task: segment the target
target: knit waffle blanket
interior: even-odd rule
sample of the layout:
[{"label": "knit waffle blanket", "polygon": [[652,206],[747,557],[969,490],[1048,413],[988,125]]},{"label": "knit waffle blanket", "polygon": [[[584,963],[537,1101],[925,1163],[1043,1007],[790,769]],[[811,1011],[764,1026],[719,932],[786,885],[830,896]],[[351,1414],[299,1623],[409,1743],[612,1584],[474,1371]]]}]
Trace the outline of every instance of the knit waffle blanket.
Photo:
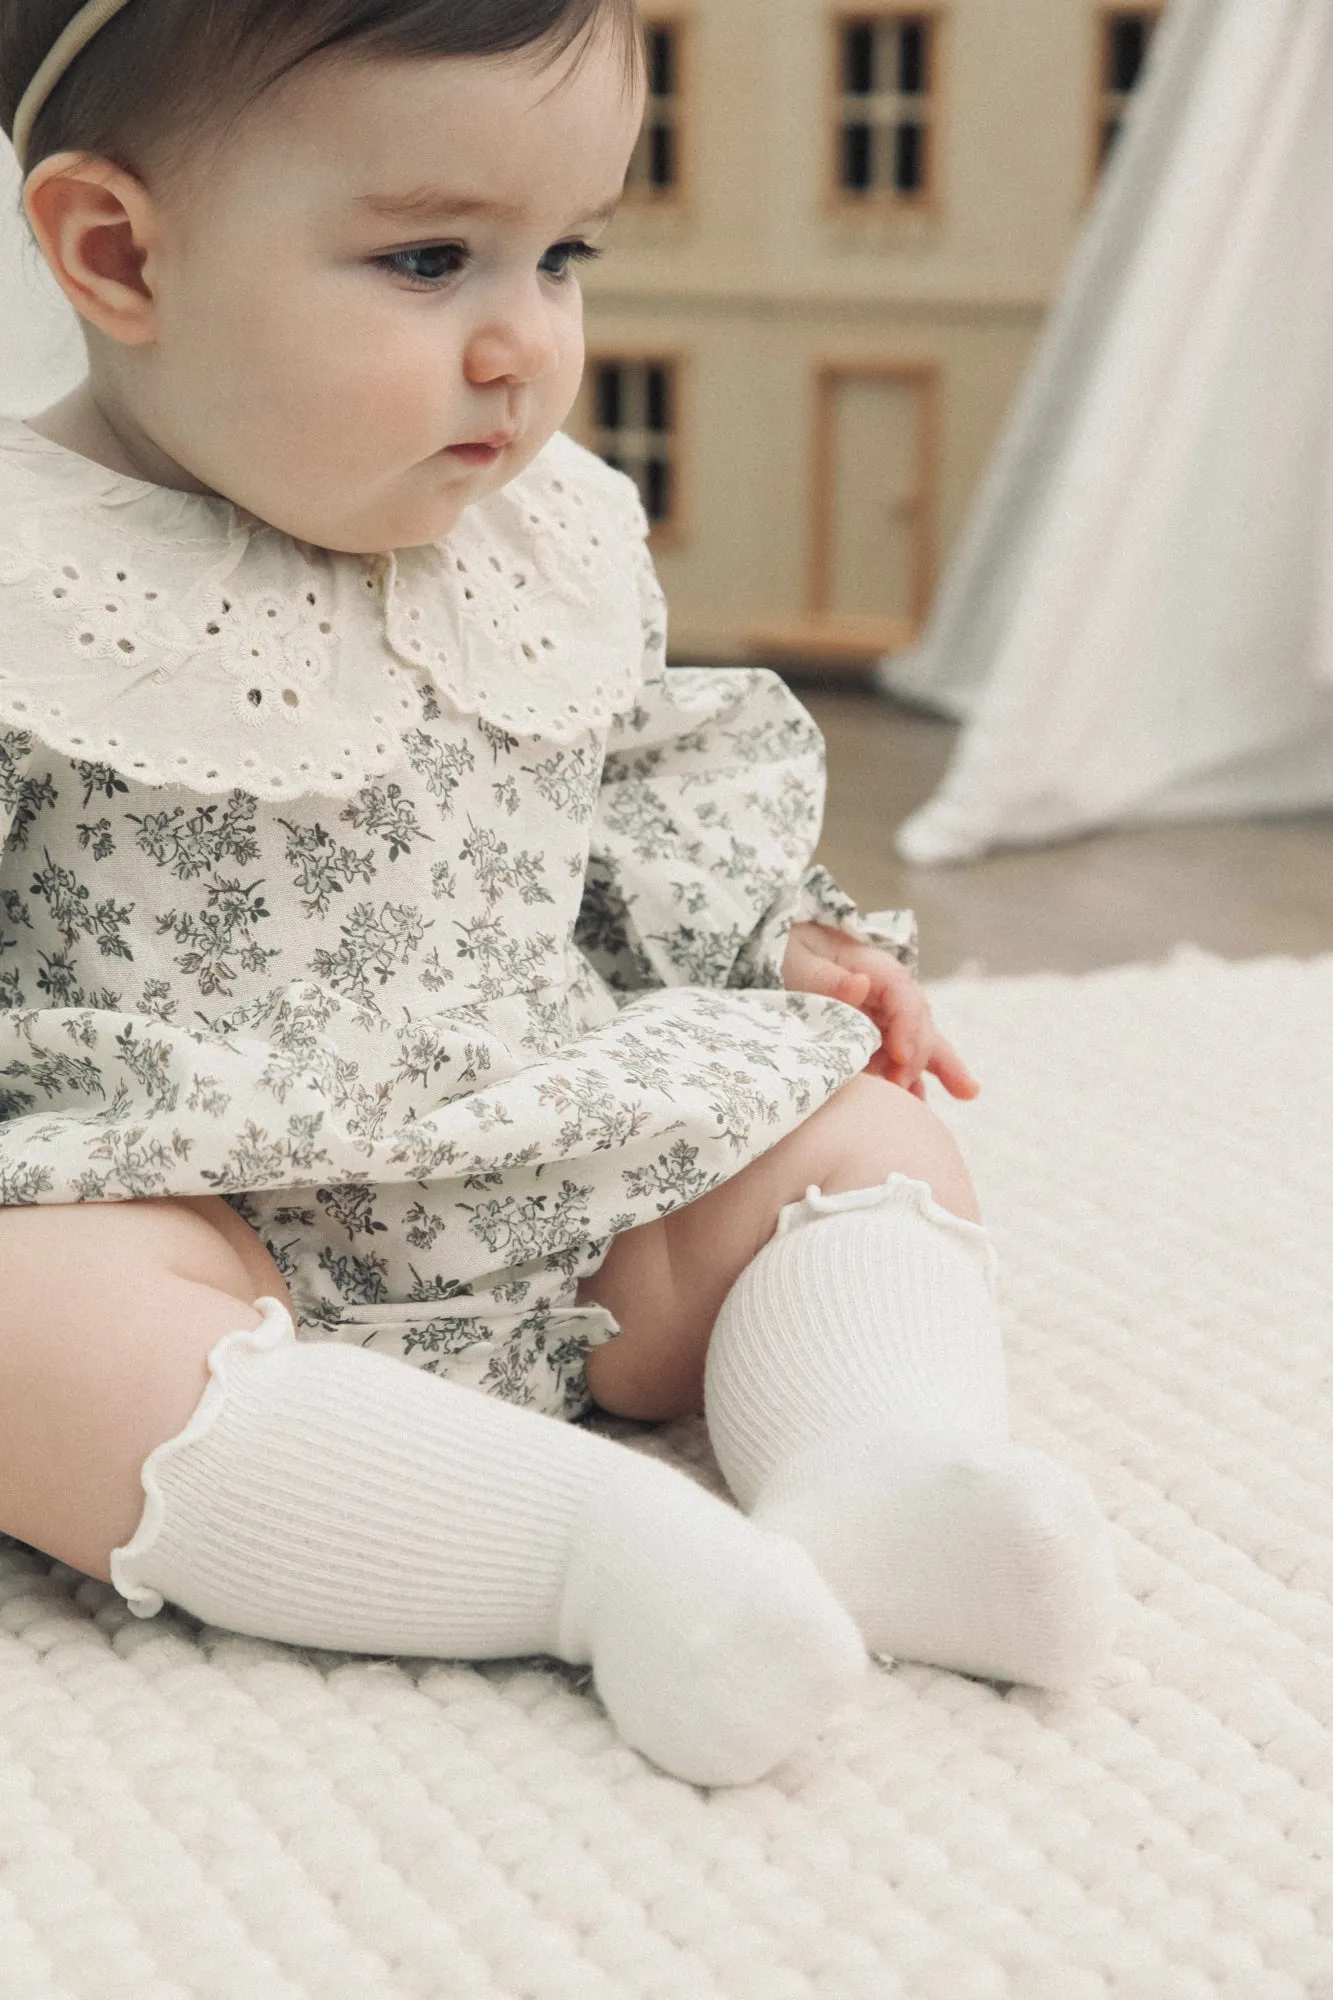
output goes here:
[{"label": "knit waffle blanket", "polygon": [[[1002,1254],[1017,1436],[1084,1471],[1113,1521],[1125,1600],[1119,1655],[1094,1687],[1062,1699],[887,1662],[822,1737],[765,1783],[709,1795],[663,1777],[616,1741],[583,1678],[529,1661],[485,1668],[307,1653],[228,1635],[171,1612],[141,1623],[108,1588],[0,1541],[0,1995],[10,2000],[794,2000],[1333,2000],[1333,959],[1227,964],[1189,953],[1167,965],[1068,978],[955,979],[934,989],[939,1017],[986,1083],[976,1105],[945,1109],[968,1150]],[[711,1479],[699,1426],[636,1438]]]}]

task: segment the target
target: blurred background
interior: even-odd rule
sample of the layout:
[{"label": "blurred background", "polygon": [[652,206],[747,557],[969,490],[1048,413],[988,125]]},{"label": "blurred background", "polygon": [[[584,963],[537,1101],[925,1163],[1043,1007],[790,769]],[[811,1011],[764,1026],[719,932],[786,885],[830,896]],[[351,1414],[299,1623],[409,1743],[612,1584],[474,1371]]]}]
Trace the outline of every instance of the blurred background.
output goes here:
[{"label": "blurred background", "polygon": [[652,521],[677,662],[765,661],[789,677],[827,734],[831,789],[823,857],[865,908],[911,903],[922,917],[925,972],[1071,970],[1163,954],[1183,940],[1232,956],[1333,949],[1333,511],[1328,507],[1333,373],[1333,33],[1325,0],[1197,0],[1120,7],[1089,0],[952,0],[944,7],[851,6],[814,0],[650,0],[648,115],[606,261],[588,278],[589,366],[573,432],[636,478]]}]

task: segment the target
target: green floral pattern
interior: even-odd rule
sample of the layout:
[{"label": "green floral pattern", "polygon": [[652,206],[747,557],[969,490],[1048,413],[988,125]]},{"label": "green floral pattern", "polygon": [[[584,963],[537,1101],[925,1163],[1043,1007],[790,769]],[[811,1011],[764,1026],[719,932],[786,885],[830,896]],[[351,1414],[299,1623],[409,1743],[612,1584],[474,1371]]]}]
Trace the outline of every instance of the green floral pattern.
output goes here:
[{"label": "green floral pattern", "polygon": [[554,743],[456,710],[426,667],[412,674],[397,766],[350,797],[264,800],[239,788],[211,799],[53,751],[28,729],[0,728],[0,1203],[85,1202],[217,1192],[255,1227],[291,1284],[303,1336],[351,1340],[557,1415],[585,1410],[584,1357],[615,1325],[573,1297],[616,1233],[696,1199],[793,1129],[869,1060],[874,1031],[847,1007],[781,990],[779,965],[789,923],[809,915],[858,928],[853,906],[811,861],[822,813],[823,749],[813,724],[776,676],[756,670],[667,669],[661,599],[637,543],[623,553],[643,574],[643,652],[638,698],[612,723]]}]

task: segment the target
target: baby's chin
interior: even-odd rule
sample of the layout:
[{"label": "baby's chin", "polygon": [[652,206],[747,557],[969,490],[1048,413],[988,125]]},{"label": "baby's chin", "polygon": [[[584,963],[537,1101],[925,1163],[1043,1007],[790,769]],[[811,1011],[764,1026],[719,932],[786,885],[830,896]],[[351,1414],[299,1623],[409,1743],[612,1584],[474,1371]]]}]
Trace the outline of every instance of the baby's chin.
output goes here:
[{"label": "baby's chin", "polygon": [[464,479],[452,478],[442,484],[437,476],[424,480],[416,491],[406,490],[360,508],[349,507],[343,520],[310,520],[300,525],[283,519],[272,522],[295,538],[338,553],[372,556],[439,543],[455,530],[466,511],[513,482],[536,456],[545,439],[528,441],[515,452],[506,454],[499,463]]},{"label": "baby's chin", "polygon": [[394,539],[390,540],[387,533],[379,539],[378,553],[387,553],[392,550],[428,546],[442,540],[454,531],[468,508],[496,489],[496,485],[471,488],[464,493],[451,497],[447,506],[443,505],[422,513],[421,518],[405,520],[394,533]]},{"label": "baby's chin", "polygon": [[308,516],[281,508],[266,510],[260,518],[298,542],[333,553],[370,557],[437,543],[454,531],[467,508],[483,496],[475,491],[431,499],[431,503],[348,511],[342,519]]}]

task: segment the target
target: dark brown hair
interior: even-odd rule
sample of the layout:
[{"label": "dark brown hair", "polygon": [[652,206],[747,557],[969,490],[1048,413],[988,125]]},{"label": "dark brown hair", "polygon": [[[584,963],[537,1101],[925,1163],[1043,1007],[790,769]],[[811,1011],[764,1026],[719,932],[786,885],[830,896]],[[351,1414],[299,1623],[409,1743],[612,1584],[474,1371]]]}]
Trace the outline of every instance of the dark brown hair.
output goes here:
[{"label": "dark brown hair", "polygon": [[[37,118],[28,153],[28,166],[65,149],[101,157],[135,172],[171,173],[183,164],[203,134],[217,134],[270,88],[315,57],[344,50],[360,59],[508,55],[528,50],[553,62],[605,19],[621,38],[629,77],[643,60],[634,0],[130,0],[71,65]],[[38,68],[81,4],[81,0],[0,0],[0,125],[10,134],[19,102]]]}]

